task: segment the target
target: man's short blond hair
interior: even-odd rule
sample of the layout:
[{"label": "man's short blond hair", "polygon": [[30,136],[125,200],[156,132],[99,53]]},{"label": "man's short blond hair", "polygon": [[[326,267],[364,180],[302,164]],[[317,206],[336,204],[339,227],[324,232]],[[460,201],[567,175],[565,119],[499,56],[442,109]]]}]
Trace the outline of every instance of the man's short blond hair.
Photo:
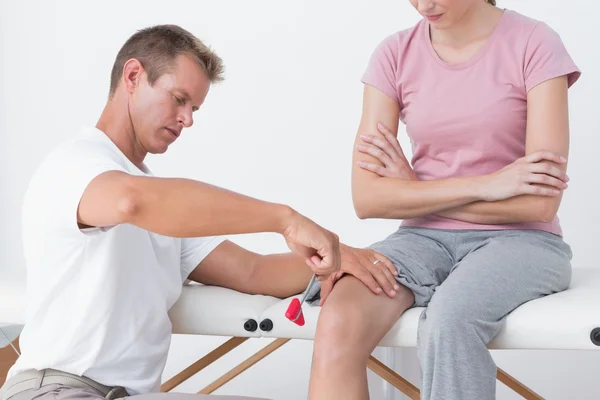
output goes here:
[{"label": "man's short blond hair", "polygon": [[176,58],[181,55],[187,55],[197,62],[211,83],[223,80],[223,61],[208,46],[188,31],[176,25],[157,25],[140,30],[131,36],[120,49],[112,68],[110,86],[110,97],[114,94],[122,76],[124,65],[127,61],[133,58],[138,60],[144,68],[148,76],[148,80],[151,85],[163,74],[170,71]]}]

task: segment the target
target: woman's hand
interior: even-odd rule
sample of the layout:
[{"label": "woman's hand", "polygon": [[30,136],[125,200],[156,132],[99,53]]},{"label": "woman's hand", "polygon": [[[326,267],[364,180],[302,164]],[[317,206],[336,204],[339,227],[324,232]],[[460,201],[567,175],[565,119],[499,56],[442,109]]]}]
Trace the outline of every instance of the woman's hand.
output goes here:
[{"label": "woman's hand", "polygon": [[345,274],[353,275],[369,288],[375,295],[384,292],[390,297],[394,297],[399,289],[399,285],[395,279],[398,274],[395,266],[388,258],[370,249],[362,249],[350,247],[340,243],[340,249],[342,262],[340,271],[331,275],[325,280],[321,281],[321,300],[320,304],[323,305],[327,297],[331,292],[336,282]]},{"label": "woman's hand", "polygon": [[565,172],[559,167],[568,160],[558,155],[547,151],[540,151],[523,157],[494,173],[476,178],[480,181],[481,199],[487,201],[498,201],[524,194],[544,196],[557,196],[568,187],[566,183],[569,179]]},{"label": "woman's hand", "polygon": [[383,166],[362,161],[357,164],[362,168],[383,177],[404,179],[407,180],[417,180],[417,177],[406,158],[396,137],[389,129],[382,124],[378,122],[378,130],[384,137],[368,135],[361,135],[361,139],[366,144],[361,144],[357,145],[357,150],[362,153],[371,155],[381,162]]}]

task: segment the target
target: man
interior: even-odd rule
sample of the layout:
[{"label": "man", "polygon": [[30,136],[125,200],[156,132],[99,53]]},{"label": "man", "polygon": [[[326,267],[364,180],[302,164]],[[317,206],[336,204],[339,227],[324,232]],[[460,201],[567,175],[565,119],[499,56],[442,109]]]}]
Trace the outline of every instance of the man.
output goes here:
[{"label": "man", "polygon": [[[321,290],[323,301],[343,271],[357,275],[376,292],[389,291],[393,282],[389,261],[373,265],[374,252],[339,246],[338,237],[286,206],[262,201],[193,180],[154,177],[144,163],[145,155],[164,153],[186,127],[193,125],[193,113],[203,104],[211,83],[222,80],[222,60],[189,32],[177,26],[165,25],[140,30],[123,45],[113,66],[109,99],[96,125],[54,150],[36,171],[26,194],[23,207],[23,241],[27,264],[28,290],[27,321],[20,340],[22,354],[10,371],[0,399],[23,400],[37,398],[120,398],[130,396],[146,399],[165,396],[174,399],[205,396],[174,394],[150,394],[158,391],[169,348],[171,327],[167,312],[180,295],[182,283],[187,279],[210,285],[217,285],[244,292],[286,297],[302,292],[313,273],[325,280]],[[292,253],[286,254],[258,255],[223,239],[219,235],[274,231],[283,235]],[[347,260],[345,269],[339,272],[342,256]]]}]

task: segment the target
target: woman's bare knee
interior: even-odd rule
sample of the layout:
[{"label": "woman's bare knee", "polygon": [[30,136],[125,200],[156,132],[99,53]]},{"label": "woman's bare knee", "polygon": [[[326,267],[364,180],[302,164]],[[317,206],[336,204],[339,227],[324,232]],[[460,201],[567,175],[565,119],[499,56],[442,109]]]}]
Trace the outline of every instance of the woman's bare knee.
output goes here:
[{"label": "woman's bare knee", "polygon": [[339,362],[344,358],[349,358],[366,361],[377,344],[405,310],[411,306],[414,300],[412,292],[402,286],[395,298],[390,298],[384,293],[378,295],[374,294],[356,278],[349,276],[339,281],[323,307],[319,317],[315,340],[315,356],[330,362]]},{"label": "woman's bare knee", "polygon": [[315,355],[331,363],[338,363],[344,358],[349,358],[356,359],[367,356],[369,352],[365,345],[365,338],[367,331],[363,323],[362,310],[352,307],[348,307],[341,303],[333,303],[329,306],[323,308],[319,316],[314,346],[315,346]]}]

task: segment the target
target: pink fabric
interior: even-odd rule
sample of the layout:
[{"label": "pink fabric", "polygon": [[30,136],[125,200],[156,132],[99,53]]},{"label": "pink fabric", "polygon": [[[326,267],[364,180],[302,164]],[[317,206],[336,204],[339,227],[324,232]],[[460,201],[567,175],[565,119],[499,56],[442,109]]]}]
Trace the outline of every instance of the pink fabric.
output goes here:
[{"label": "pink fabric", "polygon": [[[392,34],[382,41],[373,53],[362,79],[363,83],[374,86],[398,102],[401,110],[399,118],[404,123],[411,141],[413,154],[411,163],[419,180],[438,180],[451,177],[483,175],[494,172],[525,155],[526,121],[526,93],[544,80],[567,74],[570,87],[580,77],[580,71],[571,59],[558,34],[547,25],[511,10],[505,10],[501,19],[483,48],[467,62],[452,65],[443,61],[435,52],[429,38],[429,23],[423,19],[412,28]],[[558,216],[550,223],[527,223],[504,225],[483,225],[464,222],[432,215],[403,221],[402,225],[450,229],[539,229],[562,235]]]}]

